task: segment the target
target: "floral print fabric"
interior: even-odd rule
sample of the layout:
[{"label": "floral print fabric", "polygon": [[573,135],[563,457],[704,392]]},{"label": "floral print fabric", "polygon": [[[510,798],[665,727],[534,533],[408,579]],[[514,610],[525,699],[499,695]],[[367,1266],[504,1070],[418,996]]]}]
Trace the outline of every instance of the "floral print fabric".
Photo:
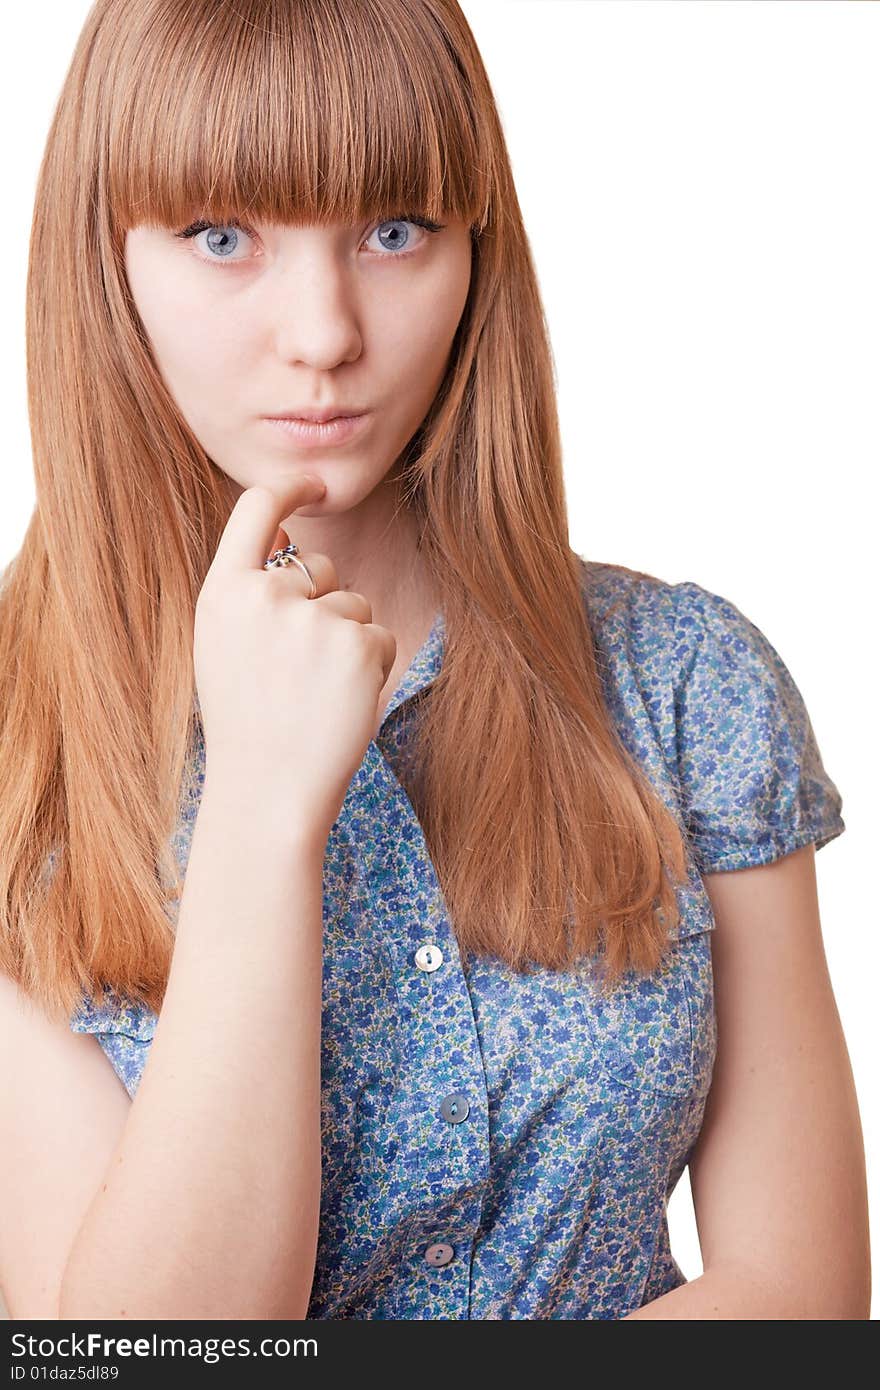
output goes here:
[{"label": "floral print fabric", "polygon": [[[767,639],[731,602],[691,582],[673,584],[612,565],[582,561],[583,593],[608,706],[625,743],[681,822],[689,846],[690,875],[678,898],[682,916],[669,962],[649,979],[629,975],[609,999],[601,999],[587,967],[519,976],[496,958],[480,958],[464,969],[421,828],[397,775],[419,704],[412,700],[440,671],[445,630],[442,613],[403,679],[349,789],[325,854],[322,1055],[322,1197],[319,1244],[308,1318],[469,1319],[618,1319],[685,1281],[669,1246],[666,1206],[700,1131],[717,1046],[710,933],[716,925],[700,874],[765,863],[812,841],[819,848],[844,830],[839,792],[824,769],[806,708],[791,675]],[[130,1096],[135,1096],[158,1018],[107,991],[100,1009],[85,1000],[70,1026],[94,1033]],[[203,749],[173,848],[185,867],[203,776]]]}]

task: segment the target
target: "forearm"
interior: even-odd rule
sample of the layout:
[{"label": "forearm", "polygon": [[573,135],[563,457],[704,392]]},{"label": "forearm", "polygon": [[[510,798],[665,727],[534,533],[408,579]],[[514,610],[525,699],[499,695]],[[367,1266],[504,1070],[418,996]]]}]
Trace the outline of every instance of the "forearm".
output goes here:
[{"label": "forearm", "polygon": [[814,1296],[794,1278],[774,1280],[747,1267],[731,1264],[712,1267],[701,1275],[626,1315],[624,1319],[769,1320],[860,1319],[868,1315],[861,1310],[837,1304],[827,1286],[817,1286]]},{"label": "forearm", "polygon": [[263,812],[246,788],[206,784],[193,835],[166,994],[148,1057],[120,1143],[74,1242],[62,1284],[61,1318],[301,1318],[305,1315],[314,1272],[321,1188],[320,1075],[323,845],[286,837],[283,814]]}]

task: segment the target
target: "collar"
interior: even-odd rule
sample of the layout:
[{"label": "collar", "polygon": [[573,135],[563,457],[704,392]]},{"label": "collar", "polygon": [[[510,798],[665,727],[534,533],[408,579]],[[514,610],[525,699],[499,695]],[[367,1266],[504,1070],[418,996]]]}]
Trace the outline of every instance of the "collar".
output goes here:
[{"label": "collar", "polygon": [[438,609],[428,636],[402,677],[386,709],[381,726],[382,730],[399,706],[429,685],[435,679],[441,668],[445,643],[446,629],[443,611]]}]

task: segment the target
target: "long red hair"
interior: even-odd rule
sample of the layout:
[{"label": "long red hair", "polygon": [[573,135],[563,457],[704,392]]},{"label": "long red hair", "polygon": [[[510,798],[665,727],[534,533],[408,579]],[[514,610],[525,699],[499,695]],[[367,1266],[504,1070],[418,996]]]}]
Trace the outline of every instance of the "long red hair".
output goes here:
[{"label": "long red hair", "polygon": [[685,881],[685,852],[678,823],[625,750],[605,708],[584,602],[582,561],[569,548],[551,349],[498,112],[473,36],[456,0],[360,0],[97,0],[88,14],[54,113],[36,190],[26,301],[28,395],[37,503],[19,552],[4,572],[0,600],[0,966],[53,1014],[68,1015],[101,981],[158,1011],[175,942],[169,906],[182,889],[172,841],[191,788],[195,724],[192,642],[195,601],[234,500],[228,482],[191,433],[161,378],[127,286],[123,254],[126,230],[142,222],[180,229],[193,218],[357,223],[407,211],[466,219],[472,233],[473,279],[442,388],[400,464],[444,610],[447,637],[443,670],[424,698],[416,759],[408,782],[463,954],[492,952],[515,968],[563,967],[604,940],[606,974],[657,968],[678,913],[674,884]]}]

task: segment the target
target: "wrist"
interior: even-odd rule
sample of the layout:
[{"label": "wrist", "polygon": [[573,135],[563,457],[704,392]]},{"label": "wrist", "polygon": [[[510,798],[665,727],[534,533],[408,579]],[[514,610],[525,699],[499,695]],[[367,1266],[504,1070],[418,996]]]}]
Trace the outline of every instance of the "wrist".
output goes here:
[{"label": "wrist", "polygon": [[309,861],[323,862],[329,831],[306,813],[307,809],[296,805],[295,790],[288,787],[284,801],[275,789],[270,792],[250,778],[218,768],[205,775],[197,818],[202,822],[208,821],[233,826],[237,842],[245,846],[249,843],[256,849],[277,849],[282,852]]}]

